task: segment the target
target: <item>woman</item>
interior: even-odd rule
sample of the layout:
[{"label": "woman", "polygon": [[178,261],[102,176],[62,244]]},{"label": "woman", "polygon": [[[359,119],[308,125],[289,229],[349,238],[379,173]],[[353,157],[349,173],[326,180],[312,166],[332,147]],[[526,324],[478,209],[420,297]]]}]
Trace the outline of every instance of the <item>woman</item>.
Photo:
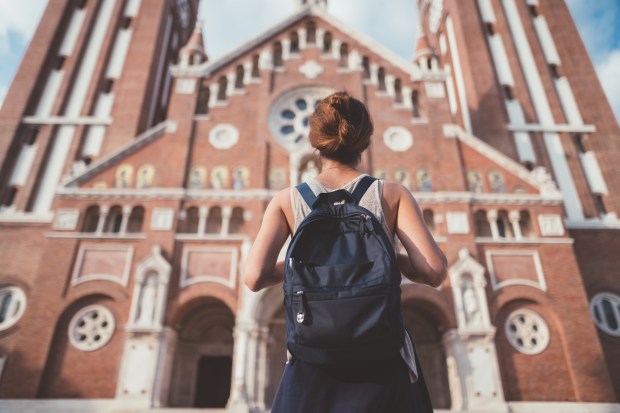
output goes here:
[{"label": "woman", "polygon": [[[332,368],[315,366],[290,357],[274,401],[272,412],[292,413],[297,412],[335,413],[352,412],[390,412],[433,412],[421,372],[418,368],[410,340],[408,335],[398,358],[379,364]],[[321,156],[322,173],[307,182],[315,194],[342,188],[352,192],[362,175],[357,168],[363,151],[369,146],[374,126],[365,105],[345,92],[338,92],[327,97],[320,102],[310,120],[309,140]],[[446,277],[446,259],[426,228],[420,209],[409,191],[397,183],[377,181],[371,185],[359,204],[374,213],[396,244],[399,239],[407,254],[399,253],[397,257],[402,274],[410,280],[438,287]],[[292,234],[310,210],[295,189],[287,188],[276,195],[268,205],[259,232],[244,265],[244,282],[253,292],[283,282],[285,264],[276,260],[287,237]]]}]

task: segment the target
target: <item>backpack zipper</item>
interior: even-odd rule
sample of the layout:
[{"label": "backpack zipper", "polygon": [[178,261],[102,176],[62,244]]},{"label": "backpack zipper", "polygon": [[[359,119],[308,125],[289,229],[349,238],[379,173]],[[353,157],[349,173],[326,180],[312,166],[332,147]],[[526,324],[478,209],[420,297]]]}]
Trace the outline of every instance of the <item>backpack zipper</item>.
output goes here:
[{"label": "backpack zipper", "polygon": [[299,312],[298,310],[296,317],[296,321],[301,324],[304,321],[305,317],[305,310],[304,299],[303,294],[304,296],[304,290],[300,290],[295,293],[300,299],[300,301],[301,307]]}]

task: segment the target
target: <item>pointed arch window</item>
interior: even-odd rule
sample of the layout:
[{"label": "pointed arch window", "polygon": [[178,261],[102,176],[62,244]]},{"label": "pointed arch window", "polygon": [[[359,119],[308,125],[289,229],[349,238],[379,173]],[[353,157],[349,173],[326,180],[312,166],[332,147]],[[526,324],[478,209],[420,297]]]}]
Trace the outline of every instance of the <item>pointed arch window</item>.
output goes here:
[{"label": "pointed arch window", "polygon": [[208,114],[208,106],[210,95],[210,90],[208,86],[204,84],[201,84],[197,100],[196,114]]},{"label": "pointed arch window", "polygon": [[412,113],[413,117],[417,118],[421,117],[420,102],[419,91],[417,90],[413,90],[411,95],[412,109]]},{"label": "pointed arch window", "polygon": [[370,79],[371,76],[370,71],[370,64],[368,56],[363,56],[362,60],[363,78],[366,79]]},{"label": "pointed arch window", "polygon": [[230,218],[229,227],[229,234],[237,234],[242,232],[244,224],[244,212],[243,208],[239,207],[234,207]]},{"label": "pointed arch window", "polygon": [[394,83],[395,101],[397,103],[402,103],[403,101],[402,88],[402,82],[400,78],[396,78]]},{"label": "pointed arch window", "polygon": [[497,217],[497,224],[498,234],[500,238],[510,239],[514,239],[515,237],[513,230],[508,214],[506,210],[499,210]]},{"label": "pointed arch window", "polygon": [[189,207],[186,212],[185,223],[183,227],[183,232],[186,233],[194,234],[198,232],[199,224],[199,209],[196,207]]},{"label": "pointed arch window", "polygon": [[491,228],[487,218],[487,212],[484,210],[478,210],[474,216],[476,231],[476,235],[479,237],[492,237]]},{"label": "pointed arch window", "polygon": [[260,72],[259,65],[260,57],[258,54],[254,54],[252,58],[252,68],[251,72],[252,78],[256,78],[260,77]]},{"label": "pointed arch window", "polygon": [[523,210],[519,212],[519,225],[521,233],[523,238],[529,238],[533,237],[533,233],[530,214],[527,210]]}]

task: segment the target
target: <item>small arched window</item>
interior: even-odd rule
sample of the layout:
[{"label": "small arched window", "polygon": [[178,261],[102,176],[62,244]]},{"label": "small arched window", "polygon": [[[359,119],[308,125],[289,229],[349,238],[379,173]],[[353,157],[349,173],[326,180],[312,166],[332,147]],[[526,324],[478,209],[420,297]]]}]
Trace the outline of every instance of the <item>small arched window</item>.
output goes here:
[{"label": "small arched window", "polygon": [[314,21],[308,21],[306,24],[306,40],[307,44],[315,44],[316,42],[316,25]]},{"label": "small arched window", "polygon": [[402,82],[400,78],[397,78],[394,83],[395,101],[397,103],[402,103],[403,101],[402,88]]},{"label": "small arched window", "polygon": [[229,233],[233,234],[237,234],[242,232],[244,223],[244,212],[243,208],[239,207],[233,208],[229,224]]},{"label": "small arched window", "polygon": [[475,213],[474,217],[476,229],[476,235],[479,237],[492,237],[492,233],[491,230],[490,225],[487,218],[487,212],[484,210],[479,210]]},{"label": "small arched window", "polygon": [[244,77],[245,73],[243,65],[237,65],[235,73],[235,88],[238,89],[243,89],[244,87]]},{"label": "small arched window", "polygon": [[204,84],[201,84],[197,100],[196,114],[208,114],[208,106],[210,95],[210,91],[208,85]]},{"label": "small arched window", "polygon": [[221,233],[222,225],[222,209],[219,207],[214,207],[209,210],[206,225],[206,233],[217,234]]},{"label": "small arched window", "polygon": [[411,95],[412,109],[412,113],[413,117],[418,118],[421,116],[420,106],[419,91],[417,90],[413,90]]},{"label": "small arched window", "polygon": [[194,234],[198,232],[199,224],[199,209],[196,207],[189,207],[186,212],[185,224],[183,227],[185,233],[189,233]]},{"label": "small arched window", "polygon": [[82,232],[87,233],[92,233],[96,232],[98,225],[100,213],[100,208],[96,205],[91,205],[86,210],[82,227]]},{"label": "small arched window", "polygon": [[498,234],[500,238],[511,239],[515,238],[511,222],[510,222],[508,214],[506,210],[499,210],[497,217],[497,224]]},{"label": "small arched window", "polygon": [[368,56],[363,56],[362,60],[363,76],[364,79],[370,79],[370,65]]},{"label": "small arched window", "polygon": [[104,231],[102,232],[109,233],[119,233],[121,228],[122,220],[123,218],[122,207],[118,205],[114,205],[109,211],[106,218],[104,226]]},{"label": "small arched window", "polygon": [[252,58],[252,69],[251,74],[253,78],[257,78],[260,77],[260,69],[259,67],[260,57],[258,54],[254,54]]},{"label": "small arched window", "polygon": [[531,219],[529,212],[525,210],[519,211],[519,225],[521,232],[523,238],[529,238],[533,237],[533,233]]},{"label": "small arched window", "polygon": [[293,30],[290,35],[290,45],[289,49],[291,54],[295,54],[300,52],[299,43],[299,36],[297,32]]},{"label": "small arched window", "polygon": [[331,32],[326,32],[324,33],[323,42],[323,53],[330,53],[332,50],[332,36]]},{"label": "small arched window", "polygon": [[227,93],[228,81],[226,76],[221,76],[218,81],[219,88],[218,89],[217,100],[220,101],[225,101],[227,97]]},{"label": "small arched window", "polygon": [[276,42],[273,46],[273,66],[276,67],[281,67],[283,64],[282,50],[282,46],[280,42]]},{"label": "small arched window", "polygon": [[131,211],[128,222],[127,229],[127,233],[137,233],[142,232],[143,222],[144,221],[145,209],[141,206],[135,206]]},{"label": "small arched window", "polygon": [[348,44],[346,43],[342,43],[340,47],[340,54],[339,67],[343,68],[348,67],[349,63],[349,51]]},{"label": "small arched window", "polygon": [[385,69],[382,67],[381,66],[378,70],[378,90],[382,91],[386,91],[386,90]]}]

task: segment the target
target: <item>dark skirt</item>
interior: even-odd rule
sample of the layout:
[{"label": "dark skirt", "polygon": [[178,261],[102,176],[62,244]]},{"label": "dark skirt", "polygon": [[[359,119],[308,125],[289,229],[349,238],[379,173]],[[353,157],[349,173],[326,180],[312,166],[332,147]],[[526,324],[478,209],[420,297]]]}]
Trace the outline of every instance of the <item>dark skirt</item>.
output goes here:
[{"label": "dark skirt", "polygon": [[273,403],[272,413],[433,413],[427,388],[418,361],[419,379],[415,383],[411,383],[407,366],[399,355],[381,364],[345,367],[325,367],[309,364],[300,360],[292,361],[287,364]]}]

